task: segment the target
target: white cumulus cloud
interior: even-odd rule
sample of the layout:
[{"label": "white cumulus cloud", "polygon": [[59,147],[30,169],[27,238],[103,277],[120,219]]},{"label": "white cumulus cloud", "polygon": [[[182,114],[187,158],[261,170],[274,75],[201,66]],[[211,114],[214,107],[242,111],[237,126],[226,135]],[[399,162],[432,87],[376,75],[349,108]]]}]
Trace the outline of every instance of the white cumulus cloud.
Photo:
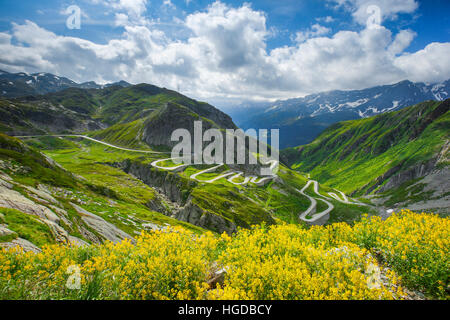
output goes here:
[{"label": "white cumulus cloud", "polygon": [[381,19],[382,21],[386,19],[396,19],[398,14],[403,13],[412,13],[416,11],[419,5],[417,0],[328,0],[328,1],[336,3],[337,6],[343,7],[350,11],[357,22],[365,26],[369,17],[372,13],[368,13],[368,8],[371,6],[375,6],[380,9]]},{"label": "white cumulus cloud", "polygon": [[308,39],[321,36],[327,34],[331,31],[331,29],[320,25],[321,24],[313,24],[310,29],[306,31],[303,31],[297,32],[295,39],[296,42],[303,42]]}]

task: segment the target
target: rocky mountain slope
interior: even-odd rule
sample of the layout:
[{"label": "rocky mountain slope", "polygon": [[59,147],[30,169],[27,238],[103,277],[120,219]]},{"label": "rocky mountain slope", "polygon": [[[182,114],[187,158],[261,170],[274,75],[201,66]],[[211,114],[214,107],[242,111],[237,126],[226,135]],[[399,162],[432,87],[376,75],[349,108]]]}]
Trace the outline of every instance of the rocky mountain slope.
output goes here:
[{"label": "rocky mountain slope", "polygon": [[354,120],[369,117],[383,113],[398,110],[428,100],[442,101],[448,98],[450,93],[450,80],[438,84],[429,85],[422,83],[413,83],[409,81],[405,81],[392,85],[380,86],[363,90],[345,91],[334,91],[310,95],[303,98],[286,100],[264,105],[259,104],[250,106],[250,113],[243,107],[230,113],[236,123],[244,129],[253,128],[280,128],[280,142],[281,148],[292,147],[312,142],[321,132],[331,125],[339,121]]},{"label": "rocky mountain slope", "polygon": [[[162,227],[166,224],[178,225],[180,222],[152,212],[145,204],[154,198],[153,192],[142,183],[140,187],[146,196],[145,202],[139,199],[139,194],[132,196],[120,195],[110,188],[91,183],[87,180],[64,169],[48,157],[29,147],[17,139],[0,134],[0,247],[19,245],[27,250],[38,251],[41,246],[48,243],[71,243],[75,245],[85,245],[89,243],[101,243],[105,240],[117,242],[126,238],[132,239],[135,233],[147,228]],[[138,184],[137,180],[117,175],[118,183],[129,184]],[[124,208],[128,208],[133,215],[124,214]],[[110,213],[121,210],[114,215]]]},{"label": "rocky mountain slope", "polygon": [[427,210],[436,209],[440,212],[447,212],[450,206],[449,187],[449,158],[450,98],[442,102],[429,101],[394,112],[390,112],[374,117],[338,123],[329,128],[310,144],[282,151],[282,155],[291,166],[297,170],[310,173],[313,178],[329,186],[337,188],[349,194],[358,195],[376,195],[376,203],[396,207],[407,207],[414,204],[413,208],[417,210]]}]

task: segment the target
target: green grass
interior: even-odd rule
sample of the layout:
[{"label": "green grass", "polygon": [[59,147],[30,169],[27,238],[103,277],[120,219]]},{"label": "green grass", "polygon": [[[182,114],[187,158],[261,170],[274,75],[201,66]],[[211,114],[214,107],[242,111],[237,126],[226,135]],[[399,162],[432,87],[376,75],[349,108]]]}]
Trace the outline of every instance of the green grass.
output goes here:
[{"label": "green grass", "polygon": [[274,221],[268,212],[262,207],[249,200],[246,194],[240,193],[237,188],[235,189],[229,188],[219,184],[204,184],[200,185],[192,191],[193,202],[202,208],[214,214],[221,216],[230,221],[234,221],[237,226],[248,228],[253,225],[265,222],[270,224],[274,223]]},{"label": "green grass", "polygon": [[29,184],[34,184],[38,182],[45,183],[57,186],[70,187],[74,187],[78,184],[73,178],[71,174],[52,164],[34,149],[30,148],[17,139],[0,134],[0,159],[9,160],[21,167],[26,168],[26,171],[23,171],[15,173],[17,181]]},{"label": "green grass", "polygon": [[[154,190],[139,180],[125,173],[121,170],[111,166],[114,163],[126,160],[139,160],[154,161],[153,155],[144,156],[138,153],[118,150],[87,141],[80,141],[84,147],[80,149],[62,150],[54,150],[45,152],[66,169],[82,177],[91,184],[98,187],[103,187],[113,191],[117,198],[116,203],[111,209],[104,197],[95,199],[91,202],[101,203],[101,205],[84,206],[85,209],[94,213],[98,213],[106,220],[121,227],[124,231],[130,231],[135,230],[130,226],[122,223],[122,221],[131,215],[148,222],[159,224],[181,225],[196,232],[200,232],[201,229],[190,224],[186,223],[167,217],[160,213],[152,211],[146,206],[149,202],[155,198],[155,194]],[[119,211],[119,215],[115,214]]]},{"label": "green grass", "polygon": [[28,145],[36,149],[43,150],[58,150],[71,149],[78,148],[78,146],[75,142],[68,139],[61,138],[55,137],[49,137],[51,136],[45,137],[46,136],[42,137],[30,139],[27,139],[27,145]]},{"label": "green grass", "polygon": [[122,124],[117,124],[110,127],[106,129],[92,133],[91,135],[97,139],[119,146],[129,148],[139,149],[144,150],[151,150],[148,146],[140,140],[140,137],[143,129],[144,119],[140,119],[133,122]]},{"label": "green grass", "polygon": [[[29,241],[38,246],[53,243],[55,242],[51,231],[47,225],[41,222],[36,218],[28,214],[12,209],[0,208],[0,212],[4,217],[4,221],[7,225],[9,230],[16,232],[17,236],[24,239]],[[10,241],[13,239],[2,239],[2,242]]]},{"label": "green grass", "polygon": [[96,117],[102,119],[107,123],[111,125],[121,123],[129,123],[146,117],[152,112],[159,109],[167,103],[176,103],[187,107],[196,113],[207,114],[210,106],[204,103],[196,101],[173,91],[167,89],[145,84],[138,85],[113,91],[107,90],[100,91],[95,97],[99,100],[103,107],[97,110]]},{"label": "green grass", "polygon": [[64,107],[73,111],[83,114],[93,114],[100,106],[97,98],[94,92],[96,91],[91,91],[75,88],[70,88],[65,90],[53,93],[47,95],[42,97],[43,98],[45,97],[55,105],[64,105]]}]

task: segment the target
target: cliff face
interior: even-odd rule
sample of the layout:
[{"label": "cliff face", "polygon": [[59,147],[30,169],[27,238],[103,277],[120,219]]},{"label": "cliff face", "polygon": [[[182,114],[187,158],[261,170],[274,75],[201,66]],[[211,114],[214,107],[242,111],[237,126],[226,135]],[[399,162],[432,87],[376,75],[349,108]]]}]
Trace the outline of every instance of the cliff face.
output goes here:
[{"label": "cliff face", "polygon": [[212,128],[219,129],[237,129],[230,117],[213,107],[208,105],[186,106],[174,103],[167,103],[161,108],[155,111],[148,117],[144,123],[144,128],[142,138],[147,144],[157,146],[167,146],[171,147],[175,146],[178,142],[171,142],[171,136],[172,132],[177,129],[186,129],[190,132],[192,139],[194,136],[194,121],[202,121],[202,126],[203,132]]},{"label": "cliff face", "polygon": [[189,201],[186,206],[177,211],[173,216],[175,218],[181,221],[189,222],[190,223],[201,227],[207,229],[220,233],[225,232],[229,234],[235,233],[237,229],[236,225],[232,222],[224,218],[208,212],[204,210],[197,205]]},{"label": "cliff face", "polygon": [[[178,141],[171,141],[171,134],[177,129],[185,129],[189,131],[193,142],[194,134],[194,121],[202,121],[203,132],[212,128],[220,129],[221,127],[211,119],[203,118],[198,114],[186,107],[172,103],[168,103],[159,110],[152,113],[145,122],[142,136],[142,140],[149,145],[154,146],[164,146],[173,147],[178,144]],[[228,124],[233,125],[233,129],[235,124]]]},{"label": "cliff face", "polygon": [[[433,159],[427,162],[418,164],[409,168],[406,170],[397,173],[397,169],[390,172],[391,176],[387,175],[382,176],[379,180],[381,183],[387,180],[389,180],[377,190],[377,193],[382,193],[388,190],[398,187],[404,183],[408,181],[413,180],[418,178],[422,178],[433,172],[436,168],[437,159]],[[377,185],[373,186],[376,187]]]}]

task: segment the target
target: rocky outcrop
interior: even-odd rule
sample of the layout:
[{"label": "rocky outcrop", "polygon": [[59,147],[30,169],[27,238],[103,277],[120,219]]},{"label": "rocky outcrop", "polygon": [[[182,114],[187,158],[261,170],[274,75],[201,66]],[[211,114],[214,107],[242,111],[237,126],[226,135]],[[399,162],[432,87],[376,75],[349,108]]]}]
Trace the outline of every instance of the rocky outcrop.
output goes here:
[{"label": "rocky outcrop", "polygon": [[56,200],[50,193],[43,185],[39,185],[37,189],[33,187],[29,186],[23,186],[31,193],[30,196],[37,200],[41,202],[44,202],[48,204],[52,203],[53,204],[59,204]]},{"label": "rocky outcrop", "polygon": [[190,200],[187,205],[182,208],[172,216],[178,220],[184,221],[203,228],[219,233],[225,232],[229,234],[235,233],[237,229],[235,224],[233,222],[222,217],[208,212],[204,210],[195,204]]},{"label": "rocky outcrop", "polygon": [[81,235],[84,239],[86,239],[92,243],[96,244],[100,244],[103,243],[102,238],[101,240],[100,236],[95,235],[94,233],[90,231],[80,223],[78,226],[78,229]]},{"label": "rocky outcrop", "polygon": [[17,238],[9,242],[0,243],[0,247],[6,248],[6,249],[10,248],[19,247],[23,249],[23,251],[28,252],[32,252],[37,253],[41,252],[41,249],[29,241],[21,238]]},{"label": "rocky outcrop", "polygon": [[[156,189],[167,197],[170,201],[175,202],[182,206],[185,204],[189,195],[189,191],[197,185],[197,182],[181,178],[179,175],[166,171],[158,170],[148,165],[129,160],[120,163],[116,163],[115,166],[119,167],[125,172],[134,176],[147,185]],[[162,206],[158,199],[154,199],[150,202],[150,206],[153,210]]]},{"label": "rocky outcrop", "polygon": [[357,190],[349,195],[354,196],[360,194],[363,190],[365,195],[369,195],[371,193],[375,190],[376,193],[382,193],[394,188],[398,187],[404,183],[418,178],[422,178],[428,175],[433,172],[436,168],[437,160],[432,158],[431,160],[417,164],[406,169],[403,169],[403,163],[400,164],[390,169],[380,176],[375,180],[362,187],[361,189]]},{"label": "rocky outcrop", "polygon": [[[48,208],[27,198],[18,192],[12,189],[12,184],[6,183],[6,185],[4,180],[0,179],[0,207],[14,209],[24,213],[36,216],[43,223],[49,227],[56,241],[62,243],[70,242],[70,235],[59,223],[62,218],[66,225],[69,221],[64,216],[60,217]],[[41,202],[50,203],[58,203],[41,184],[38,189],[28,186],[23,186],[25,190],[29,191],[29,196],[35,200]],[[55,206],[51,206],[57,210],[57,212],[67,214],[65,211]]]},{"label": "rocky outcrop", "polygon": [[132,240],[134,243],[134,239],[129,235],[112,224],[108,222],[102,218],[84,209],[72,203],[71,204],[75,210],[80,214],[83,221],[87,225],[94,230],[105,239],[116,243],[126,239]]},{"label": "rocky outcrop", "polygon": [[83,240],[77,237],[69,235],[68,241],[71,245],[75,246],[80,247],[88,246],[89,244]]},{"label": "rocky outcrop", "polygon": [[50,229],[56,241],[61,243],[65,243],[69,242],[69,234],[66,230],[56,223],[52,221],[45,219],[40,220],[45,223]]},{"label": "rocky outcrop", "polygon": [[15,209],[25,213],[37,216],[42,219],[51,221],[57,224],[59,223],[60,219],[55,213],[46,207],[38,204],[30,200],[18,192],[10,189],[0,185],[0,207]]},{"label": "rocky outcrop", "polygon": [[382,193],[388,190],[398,187],[404,183],[415,179],[424,177],[432,172],[436,167],[436,159],[433,159],[427,162],[418,164],[407,169],[399,172],[389,170],[392,175],[380,180],[382,183],[386,178],[390,179],[376,192],[378,193]]},{"label": "rocky outcrop", "polygon": [[229,272],[229,267],[225,266],[226,267],[222,267],[216,262],[214,262],[211,266],[211,270],[210,270],[207,282],[208,285],[210,290],[218,289],[217,288],[219,284],[222,288],[223,287],[228,270]]},{"label": "rocky outcrop", "polygon": [[[13,231],[8,229],[6,225],[1,225],[0,223],[0,237],[5,237],[14,236],[12,235],[17,234]],[[0,219],[2,218],[1,216]]]}]

